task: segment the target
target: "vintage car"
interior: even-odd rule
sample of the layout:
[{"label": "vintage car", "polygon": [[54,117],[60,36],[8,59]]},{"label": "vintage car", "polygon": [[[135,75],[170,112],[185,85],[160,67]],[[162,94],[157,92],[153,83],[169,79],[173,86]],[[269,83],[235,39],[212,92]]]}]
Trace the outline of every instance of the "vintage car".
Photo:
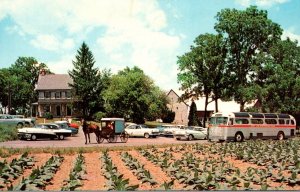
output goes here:
[{"label": "vintage car", "polygon": [[36,140],[42,138],[46,138],[53,139],[57,138],[57,139],[61,140],[65,139],[65,137],[71,136],[72,133],[71,130],[63,129],[58,126],[59,125],[48,123],[44,123],[46,124],[39,124],[34,127],[27,128],[23,128],[18,130],[18,135],[19,139],[23,139],[28,140],[28,139],[32,140]]},{"label": "vintage car", "polygon": [[130,135],[128,136],[135,137],[143,137],[148,138],[152,137],[154,138],[158,136],[159,134],[159,130],[156,128],[149,128],[148,126],[139,124],[138,124],[126,126],[125,131]]},{"label": "vintage car", "polygon": [[160,126],[164,129],[160,129],[162,130],[162,135],[166,136],[166,137],[170,136],[172,137],[174,136],[174,132],[182,129],[184,127],[180,125],[175,125],[169,124],[171,125],[162,125]]},{"label": "vintage car", "polygon": [[36,119],[34,117],[30,118],[25,118],[24,115],[10,115],[14,118],[12,119],[20,119],[25,121],[25,127],[34,126],[36,121]]},{"label": "vintage car", "polygon": [[25,123],[25,120],[24,119],[20,119],[16,118],[18,119],[13,118],[13,116],[11,115],[1,114],[0,117],[0,125],[6,126],[10,126],[20,128],[24,127]]},{"label": "vintage car", "polygon": [[78,134],[78,128],[75,128],[71,127],[69,122],[67,121],[54,121],[54,123],[60,126],[60,128],[71,130],[73,135],[76,134]]},{"label": "vintage car", "polygon": [[200,139],[207,139],[207,128],[192,126],[186,128],[185,129],[177,130],[174,133],[174,138],[177,140],[185,139],[189,140]]}]

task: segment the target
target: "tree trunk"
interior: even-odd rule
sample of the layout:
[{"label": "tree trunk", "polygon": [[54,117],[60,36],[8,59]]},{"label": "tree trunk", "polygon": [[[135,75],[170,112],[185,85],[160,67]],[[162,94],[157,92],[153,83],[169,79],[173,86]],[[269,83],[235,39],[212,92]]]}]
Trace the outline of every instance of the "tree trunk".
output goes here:
[{"label": "tree trunk", "polygon": [[218,98],[215,98],[215,112],[218,112]]},{"label": "tree trunk", "polygon": [[240,112],[244,112],[245,111],[244,106],[245,108],[245,101],[241,101],[240,104]]},{"label": "tree trunk", "polygon": [[206,122],[207,112],[208,98],[208,94],[205,94],[205,98],[206,96],[205,100],[205,104],[204,117],[203,127],[206,127]]}]

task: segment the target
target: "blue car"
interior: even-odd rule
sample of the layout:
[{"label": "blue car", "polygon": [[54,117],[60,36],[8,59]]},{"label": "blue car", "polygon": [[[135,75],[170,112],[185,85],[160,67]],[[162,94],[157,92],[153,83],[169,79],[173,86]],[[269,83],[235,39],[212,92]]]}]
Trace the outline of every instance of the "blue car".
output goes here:
[{"label": "blue car", "polygon": [[67,121],[55,121],[54,123],[58,125],[62,128],[67,129],[72,131],[72,135],[78,134],[78,129],[70,127]]}]

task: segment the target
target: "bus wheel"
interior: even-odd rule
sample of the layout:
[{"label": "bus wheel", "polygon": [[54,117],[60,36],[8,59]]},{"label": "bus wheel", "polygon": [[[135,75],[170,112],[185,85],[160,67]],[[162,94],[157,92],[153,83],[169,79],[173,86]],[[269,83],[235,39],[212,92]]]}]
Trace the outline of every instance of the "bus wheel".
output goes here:
[{"label": "bus wheel", "polygon": [[277,138],[279,140],[284,140],[284,136],[285,137],[283,132],[281,130],[279,133],[278,131]]},{"label": "bus wheel", "polygon": [[237,132],[235,135],[235,141],[238,142],[242,142],[244,139],[244,137],[242,133],[241,132]]}]

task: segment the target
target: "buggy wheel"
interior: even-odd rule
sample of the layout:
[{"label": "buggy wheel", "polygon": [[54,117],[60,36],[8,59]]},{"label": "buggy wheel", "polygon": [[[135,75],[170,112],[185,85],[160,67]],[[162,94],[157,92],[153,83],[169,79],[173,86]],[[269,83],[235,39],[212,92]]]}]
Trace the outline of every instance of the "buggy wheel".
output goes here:
[{"label": "buggy wheel", "polygon": [[102,143],[104,141],[104,137],[103,137],[100,135],[97,140],[98,143]]},{"label": "buggy wheel", "polygon": [[108,141],[109,143],[116,142],[117,137],[113,134],[110,134],[108,138]]},{"label": "buggy wheel", "polygon": [[124,132],[125,133],[121,133],[120,138],[121,141],[125,143],[127,142],[129,137],[128,133]]}]

